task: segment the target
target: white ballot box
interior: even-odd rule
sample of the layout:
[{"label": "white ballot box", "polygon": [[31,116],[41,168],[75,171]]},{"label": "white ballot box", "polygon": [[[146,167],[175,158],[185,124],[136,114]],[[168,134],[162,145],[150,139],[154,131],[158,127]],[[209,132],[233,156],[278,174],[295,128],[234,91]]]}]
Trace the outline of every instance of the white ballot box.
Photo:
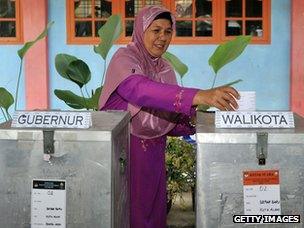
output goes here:
[{"label": "white ballot box", "polygon": [[[0,125],[0,227],[7,228],[52,227],[85,228],[122,228],[129,227],[129,190],[128,173],[129,151],[129,125],[130,115],[126,112],[112,111],[114,112],[92,112],[89,129],[41,128],[12,128],[10,122]],[[49,123],[51,118],[49,113],[44,117],[44,123]],[[25,115],[19,120],[22,124],[22,119]]]},{"label": "white ballot box", "polygon": [[197,162],[196,173],[197,177],[196,188],[196,228],[256,227],[297,228],[303,227],[304,211],[304,119],[294,114],[294,128],[283,129],[257,128],[215,128],[214,113],[199,113],[197,115]]}]

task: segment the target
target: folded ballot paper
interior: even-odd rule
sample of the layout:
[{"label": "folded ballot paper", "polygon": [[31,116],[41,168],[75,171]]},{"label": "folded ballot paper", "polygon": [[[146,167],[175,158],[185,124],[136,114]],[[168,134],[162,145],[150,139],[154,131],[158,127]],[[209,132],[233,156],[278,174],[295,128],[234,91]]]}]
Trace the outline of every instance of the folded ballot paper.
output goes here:
[{"label": "folded ballot paper", "polygon": [[[234,111],[255,111],[256,109],[256,95],[255,91],[239,91],[240,97],[240,98],[241,99],[237,100],[238,106],[239,106],[237,110]],[[207,110],[209,111],[218,111],[220,110],[214,107],[212,107]]]},{"label": "folded ballot paper", "polygon": [[241,91],[239,92],[240,96],[240,98],[241,99],[237,100],[239,106],[237,110],[235,111],[255,111],[256,109],[256,95],[255,91]]}]

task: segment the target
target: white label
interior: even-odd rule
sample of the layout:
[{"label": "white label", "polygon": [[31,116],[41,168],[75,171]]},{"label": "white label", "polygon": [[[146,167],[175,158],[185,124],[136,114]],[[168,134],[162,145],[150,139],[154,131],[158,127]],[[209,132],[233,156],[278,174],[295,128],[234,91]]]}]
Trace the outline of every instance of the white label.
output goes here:
[{"label": "white label", "polygon": [[239,107],[238,107],[237,111],[255,111],[256,109],[256,95],[255,91],[239,91],[240,97],[239,101],[238,99],[237,102]]},{"label": "white label", "polygon": [[31,228],[42,228],[47,227],[66,228],[66,184],[64,180],[33,180],[32,185],[31,213]]},{"label": "white label", "polygon": [[244,186],[243,184],[244,204],[244,215],[277,215],[281,214],[280,190],[279,179],[279,170],[259,170],[257,171],[245,171],[243,174],[243,178]]},{"label": "white label", "polygon": [[215,115],[215,124],[216,128],[294,128],[294,118],[292,112],[243,112],[221,111],[217,111]]},{"label": "white label", "polygon": [[90,127],[92,122],[91,117],[91,112],[43,112],[29,111],[31,112],[23,111],[16,111],[13,116],[12,127],[19,128],[67,128],[82,129],[86,129]]}]

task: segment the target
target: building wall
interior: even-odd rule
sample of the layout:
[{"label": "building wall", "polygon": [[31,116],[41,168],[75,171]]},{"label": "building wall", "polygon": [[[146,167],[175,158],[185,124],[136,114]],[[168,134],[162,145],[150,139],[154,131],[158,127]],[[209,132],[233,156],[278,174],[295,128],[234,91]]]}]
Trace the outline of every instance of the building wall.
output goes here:
[{"label": "building wall", "polygon": [[[0,45],[0,87],[4,87],[5,88],[13,95],[15,95],[16,90],[16,86],[19,69],[20,61],[20,59],[17,54],[18,49],[22,47],[21,45]],[[25,108],[25,102],[24,79],[24,75],[22,75],[20,83],[19,94],[19,98],[18,107],[16,108],[23,109]],[[0,113],[0,123],[4,121],[4,116],[3,118],[2,113]],[[10,107],[10,113],[12,113],[14,108]]]},{"label": "building wall", "polygon": [[292,37],[291,41],[292,45],[291,50],[291,106],[293,111],[303,116],[304,116],[304,66],[303,62],[304,56],[304,44],[303,40],[304,26],[304,0],[293,0],[292,5]]},{"label": "building wall", "polygon": [[[257,94],[257,110],[289,110],[289,92],[290,41],[290,2],[285,0],[276,0],[272,2],[272,15],[271,20],[272,26],[272,30],[271,34],[272,40],[270,45],[250,45],[240,58],[224,67],[218,74],[217,86],[237,79],[243,79],[243,81],[235,86],[238,90],[254,90]],[[51,93],[55,89],[59,89],[70,88],[79,94],[78,89],[69,82],[59,77],[54,66],[54,59],[57,54],[62,52],[74,55],[84,60],[90,67],[92,74],[92,78],[88,88],[92,89],[96,88],[100,83],[103,70],[103,61],[98,55],[94,53],[92,45],[66,45],[66,30],[65,23],[66,19],[65,10],[65,2],[61,0],[53,0],[49,2],[49,20],[54,20],[55,24],[52,29],[49,36],[50,58],[50,89]],[[185,86],[200,88],[205,89],[211,86],[214,74],[208,63],[208,59],[216,48],[216,45],[171,45],[169,51],[175,54],[188,65],[189,71],[183,80]],[[51,94],[51,107],[55,109],[67,109],[66,105]],[[117,49],[116,45],[111,51],[110,56]]]}]

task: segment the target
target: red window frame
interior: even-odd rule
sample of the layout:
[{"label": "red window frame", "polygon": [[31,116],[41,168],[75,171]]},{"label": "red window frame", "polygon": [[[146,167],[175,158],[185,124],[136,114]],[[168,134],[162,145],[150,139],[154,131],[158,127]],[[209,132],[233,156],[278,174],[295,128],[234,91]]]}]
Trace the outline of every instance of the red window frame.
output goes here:
[{"label": "red window frame", "polygon": [[0,18],[0,22],[7,21],[15,21],[16,25],[16,36],[14,37],[0,37],[0,44],[19,44],[23,42],[22,26],[21,5],[21,0],[10,0],[15,2],[15,17],[13,18]]},{"label": "red window frame", "polygon": [[[262,20],[263,33],[263,37],[253,37],[252,42],[254,44],[268,44],[271,42],[270,37],[271,25],[270,21],[271,11],[271,0],[262,0],[263,13],[261,18],[255,18],[253,17],[247,18],[244,16],[245,8],[245,4],[246,0],[241,0],[243,1],[242,8],[243,16],[235,18],[227,17],[225,15],[226,0],[212,0],[212,8],[213,36],[207,37],[200,37],[196,36],[188,37],[178,37],[174,36],[172,40],[171,44],[217,44],[222,42],[233,38],[233,36],[225,36],[225,21],[229,19],[232,20],[234,19],[241,20],[243,24],[243,29],[245,24],[246,20]],[[98,37],[94,37],[94,32],[92,28],[92,37],[76,37],[72,34],[75,34],[74,2],[75,0],[66,0],[67,16],[67,44],[96,44],[100,41]],[[126,18],[124,14],[125,10],[125,0],[112,0],[112,14],[118,14],[122,15],[123,28],[125,25],[125,21],[131,18]],[[162,2],[164,6],[174,13],[175,11],[175,1],[171,0],[163,0]],[[123,33],[116,43],[121,44],[125,44],[131,41],[131,37],[126,37],[124,31]],[[189,20],[194,22],[199,20],[201,20],[197,18],[193,17],[182,19],[177,17],[177,21],[182,20]],[[193,31],[195,31],[195,23],[192,23]],[[195,13],[195,7],[192,3],[193,11]],[[94,15],[92,19],[84,19],[87,20],[94,20]],[[245,35],[245,28],[242,34]]]}]

